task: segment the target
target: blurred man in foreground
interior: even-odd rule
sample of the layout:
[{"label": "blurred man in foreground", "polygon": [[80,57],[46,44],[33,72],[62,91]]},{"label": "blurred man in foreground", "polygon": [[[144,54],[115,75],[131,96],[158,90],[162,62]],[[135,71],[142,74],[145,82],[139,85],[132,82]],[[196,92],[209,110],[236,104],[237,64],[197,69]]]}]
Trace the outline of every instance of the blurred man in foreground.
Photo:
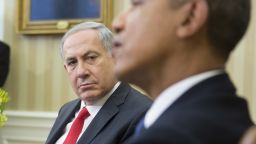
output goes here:
[{"label": "blurred man in foreground", "polygon": [[113,28],[116,33],[114,41],[113,55],[116,61],[115,70],[117,77],[124,81],[133,83],[145,90],[154,99],[154,103],[141,121],[137,127],[137,132],[132,142],[130,143],[139,144],[233,144],[237,143],[247,128],[253,124],[249,116],[246,101],[236,95],[236,90],[225,70],[225,65],[231,52],[235,47],[246,31],[249,22],[250,14],[250,0],[131,0],[131,7],[117,17],[113,23]]}]

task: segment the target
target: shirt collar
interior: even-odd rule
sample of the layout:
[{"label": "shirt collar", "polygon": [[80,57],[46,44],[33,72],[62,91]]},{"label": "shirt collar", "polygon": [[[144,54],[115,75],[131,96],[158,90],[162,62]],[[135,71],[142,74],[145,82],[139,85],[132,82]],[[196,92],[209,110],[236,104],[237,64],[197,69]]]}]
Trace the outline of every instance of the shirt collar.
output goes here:
[{"label": "shirt collar", "polygon": [[145,116],[145,120],[144,120],[146,129],[147,128],[150,127],[160,116],[166,109],[170,106],[183,94],[189,89],[193,86],[206,79],[222,73],[223,73],[223,70],[211,70],[213,71],[209,71],[205,72],[189,77],[174,84],[165,89],[156,99],[148,111]]},{"label": "shirt collar", "polygon": [[98,112],[104,104],[108,99],[114,92],[118,87],[120,84],[120,82],[117,82],[111,90],[111,91],[106,94],[105,96],[100,99],[95,103],[92,105],[85,105],[87,104],[83,101],[81,101],[80,110],[84,107],[86,107],[91,116],[93,116],[94,117]]}]

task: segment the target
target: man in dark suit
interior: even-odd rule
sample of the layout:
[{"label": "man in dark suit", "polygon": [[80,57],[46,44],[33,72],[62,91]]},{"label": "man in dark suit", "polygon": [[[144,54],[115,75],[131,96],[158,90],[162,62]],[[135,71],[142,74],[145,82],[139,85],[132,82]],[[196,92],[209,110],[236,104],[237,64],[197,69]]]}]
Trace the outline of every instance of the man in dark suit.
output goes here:
[{"label": "man in dark suit", "polygon": [[146,91],[155,101],[144,117],[137,126],[135,135],[133,139],[130,143],[137,144],[234,144],[238,142],[245,130],[253,124],[250,118],[245,100],[237,96],[235,88],[225,70],[225,65],[231,52],[235,47],[246,31],[249,22],[250,14],[250,0],[136,0],[131,2],[131,7],[126,11],[118,16],[113,23],[113,28],[116,33],[114,40],[114,46],[112,52],[116,62],[115,67],[115,71],[120,80],[133,83]]},{"label": "man in dark suit", "polygon": [[118,82],[113,69],[114,61],[110,52],[112,45],[112,34],[103,24],[91,22],[87,22],[75,26],[66,33],[62,39],[61,54],[64,62],[64,66],[68,74],[74,91],[79,98],[65,104],[60,110],[58,116],[46,141],[47,144],[57,143],[74,144],[72,143],[85,144],[110,144],[125,143],[130,137],[138,120],[142,117],[151,103],[151,102],[148,98],[129,86],[128,84]]},{"label": "man in dark suit", "polygon": [[10,56],[10,49],[8,45],[0,41],[0,88],[4,86],[5,81],[6,81],[9,70]]}]

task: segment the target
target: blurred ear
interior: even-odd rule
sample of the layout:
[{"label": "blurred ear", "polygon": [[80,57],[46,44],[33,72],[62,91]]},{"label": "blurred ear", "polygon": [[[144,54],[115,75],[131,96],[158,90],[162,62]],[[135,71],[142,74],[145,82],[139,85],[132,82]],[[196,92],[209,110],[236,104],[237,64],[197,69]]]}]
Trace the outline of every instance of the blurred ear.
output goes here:
[{"label": "blurred ear", "polygon": [[206,22],[206,21],[208,17],[208,5],[206,1],[207,0],[191,0],[191,2],[186,3],[182,8],[182,13],[184,17],[182,22],[180,26],[178,27],[177,32],[177,36],[181,38],[185,38],[190,36],[199,31]]}]

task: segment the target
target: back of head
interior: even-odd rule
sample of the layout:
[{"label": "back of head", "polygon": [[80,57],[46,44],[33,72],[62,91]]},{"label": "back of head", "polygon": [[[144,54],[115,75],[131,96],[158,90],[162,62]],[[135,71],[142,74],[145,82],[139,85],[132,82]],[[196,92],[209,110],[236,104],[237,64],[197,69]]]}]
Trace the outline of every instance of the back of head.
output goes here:
[{"label": "back of head", "polygon": [[[205,26],[207,27],[207,33],[210,44],[214,47],[214,51],[223,58],[227,59],[230,53],[235,47],[241,39],[245,33],[247,29],[249,23],[250,17],[251,4],[250,0],[204,0],[207,2],[208,6],[208,19]],[[194,1],[192,0],[171,0],[172,5],[178,7],[189,2]]]},{"label": "back of head", "polygon": [[222,57],[226,59],[227,59],[231,51],[235,48],[237,44],[241,39],[245,33],[247,29],[249,23],[250,17],[250,0],[207,0],[207,1],[209,8],[209,13],[207,25],[208,35],[209,40],[216,50],[217,53]]}]

